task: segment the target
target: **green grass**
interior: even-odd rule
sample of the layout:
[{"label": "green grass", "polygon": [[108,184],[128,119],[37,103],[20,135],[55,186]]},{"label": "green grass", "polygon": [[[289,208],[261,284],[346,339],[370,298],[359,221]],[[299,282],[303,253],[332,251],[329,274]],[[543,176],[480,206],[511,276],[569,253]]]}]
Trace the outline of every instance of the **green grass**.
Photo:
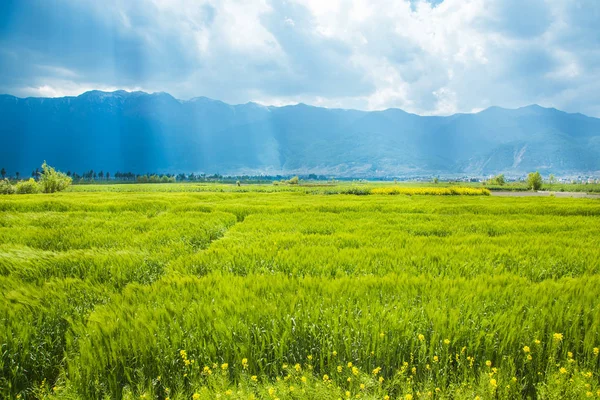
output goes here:
[{"label": "green grass", "polygon": [[318,187],[259,185],[254,186],[175,184],[73,186],[66,194],[0,196],[0,398],[192,398],[273,399],[404,398],[560,399],[597,397],[600,368],[600,201],[596,199],[545,198],[502,198],[490,196],[359,196],[356,190],[391,187],[389,182]]}]

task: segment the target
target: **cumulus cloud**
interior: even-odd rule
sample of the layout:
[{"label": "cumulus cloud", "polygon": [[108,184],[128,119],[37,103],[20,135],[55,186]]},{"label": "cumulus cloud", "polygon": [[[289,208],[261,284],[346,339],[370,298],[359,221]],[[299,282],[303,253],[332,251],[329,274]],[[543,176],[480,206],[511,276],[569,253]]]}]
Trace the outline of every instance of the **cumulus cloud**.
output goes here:
[{"label": "cumulus cloud", "polygon": [[596,0],[306,0],[105,0],[100,2],[25,0],[4,0],[0,7],[0,91],[21,96],[56,96],[77,94],[92,88],[108,90],[117,88],[165,91],[183,99],[202,95],[234,103],[251,101],[276,104],[306,103],[330,107],[377,109],[396,107],[420,114],[440,115],[477,110],[493,105],[516,107],[534,103],[600,117],[600,3]]}]

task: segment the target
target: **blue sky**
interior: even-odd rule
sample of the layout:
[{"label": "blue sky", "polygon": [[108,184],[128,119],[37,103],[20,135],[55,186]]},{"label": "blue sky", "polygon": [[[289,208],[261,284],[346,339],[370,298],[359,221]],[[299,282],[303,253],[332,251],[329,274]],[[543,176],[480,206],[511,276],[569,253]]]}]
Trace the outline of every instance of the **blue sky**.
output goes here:
[{"label": "blue sky", "polygon": [[278,105],[301,102],[322,106],[371,110],[395,107],[420,114],[437,115],[477,111],[493,105],[513,108],[534,103],[600,117],[600,0],[325,0],[249,1],[237,0],[1,0],[0,5],[0,92],[22,97],[76,95],[90,89],[164,91],[182,99],[205,96],[233,103],[257,102]]}]

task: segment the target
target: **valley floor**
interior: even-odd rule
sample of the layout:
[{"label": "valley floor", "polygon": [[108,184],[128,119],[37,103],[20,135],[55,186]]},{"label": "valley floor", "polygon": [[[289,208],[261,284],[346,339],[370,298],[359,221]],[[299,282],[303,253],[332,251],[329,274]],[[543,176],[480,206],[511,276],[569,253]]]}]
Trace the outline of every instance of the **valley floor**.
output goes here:
[{"label": "valley floor", "polygon": [[600,398],[600,199],[594,198],[463,196],[325,194],[319,191],[273,189],[272,184],[233,190],[234,185],[210,185],[199,191],[169,189],[165,192],[152,185],[104,185],[55,194],[0,196],[0,398],[97,399],[112,398],[181,399],[504,399],[527,398],[553,399]]}]

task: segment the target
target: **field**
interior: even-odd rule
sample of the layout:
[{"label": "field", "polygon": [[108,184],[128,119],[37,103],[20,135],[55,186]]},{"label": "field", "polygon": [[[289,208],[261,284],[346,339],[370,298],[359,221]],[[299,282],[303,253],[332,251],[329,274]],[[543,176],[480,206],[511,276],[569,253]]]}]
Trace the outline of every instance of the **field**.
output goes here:
[{"label": "field", "polygon": [[389,399],[571,399],[600,398],[600,199],[494,197],[476,188],[450,193],[417,185],[393,191],[389,183],[360,186],[346,184],[308,187],[215,184],[81,185],[62,193],[0,196],[0,398],[92,399]]}]

